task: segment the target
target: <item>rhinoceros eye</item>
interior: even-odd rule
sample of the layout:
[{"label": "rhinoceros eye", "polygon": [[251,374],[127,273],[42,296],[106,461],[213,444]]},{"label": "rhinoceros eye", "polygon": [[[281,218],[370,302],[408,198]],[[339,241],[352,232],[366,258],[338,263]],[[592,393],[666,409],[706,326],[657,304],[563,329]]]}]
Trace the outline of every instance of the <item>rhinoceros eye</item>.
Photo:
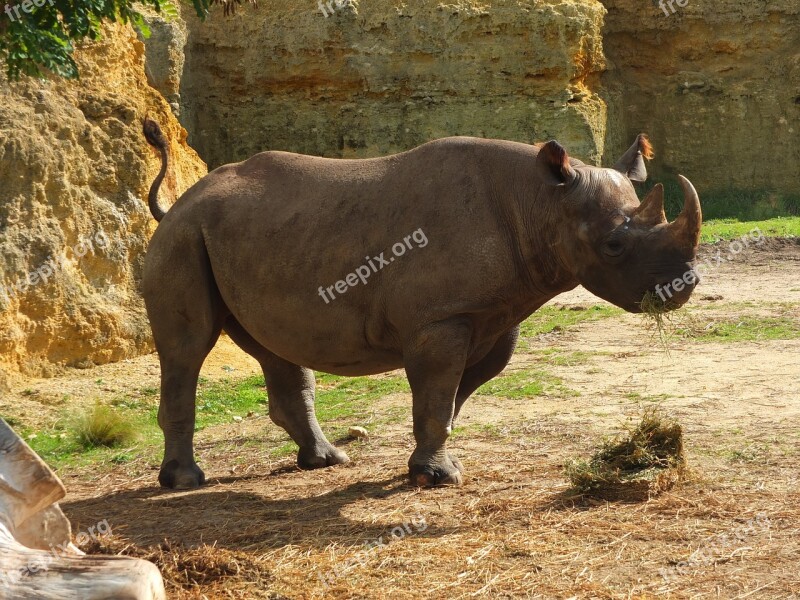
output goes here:
[{"label": "rhinoceros eye", "polygon": [[602,250],[605,255],[609,257],[614,258],[621,256],[625,251],[626,247],[624,243],[617,239],[607,240],[603,245]]}]

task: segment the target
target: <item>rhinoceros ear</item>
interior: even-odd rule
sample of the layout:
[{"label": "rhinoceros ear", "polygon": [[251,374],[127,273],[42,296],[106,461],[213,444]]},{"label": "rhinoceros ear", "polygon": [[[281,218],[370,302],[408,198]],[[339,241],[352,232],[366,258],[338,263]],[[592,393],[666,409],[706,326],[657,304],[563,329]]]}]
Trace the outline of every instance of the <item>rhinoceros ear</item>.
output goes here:
[{"label": "rhinoceros ear", "polygon": [[557,141],[549,141],[540,148],[536,160],[536,171],[538,176],[545,184],[553,186],[563,185],[568,183],[573,180],[576,174],[570,163],[569,157],[565,149]]},{"label": "rhinoceros ear", "polygon": [[644,159],[651,160],[654,156],[653,148],[646,134],[640,134],[634,143],[612,168],[626,175],[631,181],[642,182],[647,179],[647,174]]}]

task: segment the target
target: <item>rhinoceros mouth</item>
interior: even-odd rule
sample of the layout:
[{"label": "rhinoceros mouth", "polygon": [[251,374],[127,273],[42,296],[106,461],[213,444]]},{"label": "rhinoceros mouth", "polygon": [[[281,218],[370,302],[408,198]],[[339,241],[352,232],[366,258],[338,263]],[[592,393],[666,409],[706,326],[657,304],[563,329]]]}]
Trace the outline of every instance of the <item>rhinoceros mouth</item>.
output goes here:
[{"label": "rhinoceros mouth", "polygon": [[658,294],[659,290],[663,290],[666,284],[661,284],[656,286],[654,290],[648,290],[637,304],[642,313],[653,315],[654,314],[662,314],[680,308],[684,303],[671,298],[665,298],[663,294]]}]

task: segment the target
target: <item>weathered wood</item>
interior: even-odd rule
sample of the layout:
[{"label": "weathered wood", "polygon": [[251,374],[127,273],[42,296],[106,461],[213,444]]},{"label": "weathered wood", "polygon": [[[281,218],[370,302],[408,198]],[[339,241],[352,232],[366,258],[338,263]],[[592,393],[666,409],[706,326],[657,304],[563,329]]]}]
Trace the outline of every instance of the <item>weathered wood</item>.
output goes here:
[{"label": "weathered wood", "polygon": [[86,556],[71,543],[71,530],[69,522],[55,502],[63,498],[66,492],[60,480],[41,458],[0,418],[0,600],[166,600],[163,580],[157,567],[148,561],[124,557]]},{"label": "weathered wood", "polygon": [[0,515],[4,516],[13,530],[28,518],[55,503],[66,495],[66,491],[60,480],[46,464],[4,421],[0,418]]},{"label": "weathered wood", "polygon": [[71,542],[72,536],[71,525],[58,504],[53,504],[28,518],[14,530],[14,538],[28,548],[46,550],[67,546],[74,554],[84,554]]},{"label": "weathered wood", "polygon": [[29,549],[15,540],[6,526],[0,524],[0,598],[11,600],[162,600],[166,598],[162,579],[157,567],[148,561],[123,557],[92,556],[64,554]]}]

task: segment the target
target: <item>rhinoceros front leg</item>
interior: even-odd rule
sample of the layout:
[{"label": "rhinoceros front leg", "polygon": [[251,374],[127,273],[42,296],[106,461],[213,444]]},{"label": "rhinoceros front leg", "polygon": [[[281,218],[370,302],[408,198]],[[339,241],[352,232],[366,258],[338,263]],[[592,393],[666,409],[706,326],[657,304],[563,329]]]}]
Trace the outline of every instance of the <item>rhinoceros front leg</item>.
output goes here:
[{"label": "rhinoceros front leg", "polygon": [[405,368],[412,392],[414,433],[416,447],[409,460],[409,473],[412,484],[423,487],[445,484],[462,484],[461,465],[446,451],[446,440],[452,432],[456,393],[463,375],[472,327],[463,319],[454,319],[430,326],[415,336],[404,352]]}]

